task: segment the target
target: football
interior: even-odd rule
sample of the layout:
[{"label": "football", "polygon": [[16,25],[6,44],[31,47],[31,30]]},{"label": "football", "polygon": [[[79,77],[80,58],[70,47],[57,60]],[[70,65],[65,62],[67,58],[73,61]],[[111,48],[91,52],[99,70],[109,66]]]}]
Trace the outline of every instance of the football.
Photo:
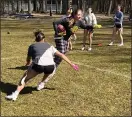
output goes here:
[{"label": "football", "polygon": [[58,27],[57,27],[59,32],[65,32],[65,29],[63,25],[59,24]]}]

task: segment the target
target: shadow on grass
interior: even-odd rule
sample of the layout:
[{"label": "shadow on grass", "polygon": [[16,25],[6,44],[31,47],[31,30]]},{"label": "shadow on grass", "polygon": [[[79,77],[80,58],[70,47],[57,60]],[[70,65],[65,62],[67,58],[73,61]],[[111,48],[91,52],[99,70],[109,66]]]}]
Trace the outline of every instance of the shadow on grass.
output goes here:
[{"label": "shadow on grass", "polygon": [[29,68],[26,66],[17,66],[19,67],[11,68],[7,68],[10,69],[14,69],[23,70],[27,70]]},{"label": "shadow on grass", "polygon": [[[7,94],[8,95],[15,91],[17,87],[17,85],[10,83],[5,83],[1,81],[0,84],[0,91]],[[36,87],[27,86],[19,93],[22,94],[32,94],[32,91],[37,91]],[[42,90],[55,90],[55,88],[50,88],[46,87]]]}]

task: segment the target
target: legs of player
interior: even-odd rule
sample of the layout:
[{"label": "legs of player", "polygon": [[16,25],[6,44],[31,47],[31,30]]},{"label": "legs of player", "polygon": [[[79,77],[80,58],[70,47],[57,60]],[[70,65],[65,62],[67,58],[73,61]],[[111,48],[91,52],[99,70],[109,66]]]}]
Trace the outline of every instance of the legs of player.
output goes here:
[{"label": "legs of player", "polygon": [[8,95],[7,94],[6,99],[13,100],[15,101],[17,98],[20,92],[25,86],[25,85],[27,82],[28,81],[32,78],[36,76],[37,75],[39,74],[32,69],[29,69],[29,70],[25,72],[18,85],[16,91],[11,94],[12,95]]},{"label": "legs of player", "polygon": [[89,32],[89,46],[88,50],[91,51],[92,49],[92,41],[93,33],[91,32]]},{"label": "legs of player", "polygon": [[68,42],[67,51],[72,50],[72,42],[71,41],[72,37],[71,36],[68,40]]},{"label": "legs of player", "polygon": [[68,41],[69,45],[69,49],[72,50],[72,46],[71,37]]},{"label": "legs of player", "polygon": [[114,42],[117,30],[116,26],[115,28],[114,26],[113,31],[112,38],[110,43],[109,46],[113,45],[113,41]]},{"label": "legs of player", "polygon": [[37,89],[38,91],[44,88],[45,83],[47,83],[50,78],[53,78],[49,75],[51,74],[44,74],[44,75],[41,81],[37,87]]},{"label": "legs of player", "polygon": [[81,49],[82,51],[85,50],[85,46],[87,38],[88,32],[88,30],[86,29],[84,29],[84,34],[83,43],[83,47]]},{"label": "legs of player", "polygon": [[118,31],[118,35],[121,41],[121,44],[120,42],[119,46],[123,46],[123,39],[122,32],[122,28],[119,28]]}]

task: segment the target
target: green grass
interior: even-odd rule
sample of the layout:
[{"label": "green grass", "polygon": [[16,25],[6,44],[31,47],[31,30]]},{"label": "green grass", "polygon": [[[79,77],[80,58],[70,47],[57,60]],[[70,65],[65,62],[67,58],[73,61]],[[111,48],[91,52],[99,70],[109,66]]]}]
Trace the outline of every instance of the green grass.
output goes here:
[{"label": "green grass", "polygon": [[[74,45],[73,43],[73,51],[68,52],[67,55],[71,60],[78,64],[80,68],[79,72],[74,71],[70,66],[63,61],[59,67],[53,79],[48,82],[45,89],[39,92],[35,90],[38,83],[42,78],[43,74],[39,75],[30,81],[15,102],[5,100],[5,96],[9,93],[15,89],[18,82],[24,72],[25,68],[24,68],[27,51],[29,45],[34,42],[33,33],[34,29],[44,29],[46,37],[46,41],[54,45],[53,37],[54,33],[52,25],[52,21],[56,19],[38,19],[32,20],[2,20],[1,33],[2,33],[1,48],[1,62],[2,76],[0,88],[1,88],[1,115],[4,116],[63,116],[126,116],[130,116],[131,112],[130,108],[130,104],[131,94],[130,96],[131,88],[130,80],[131,78],[131,46],[130,29],[129,24],[125,23],[124,34],[124,47],[118,47],[117,45],[111,46],[107,46],[111,38],[112,28],[108,27],[107,26],[106,20],[98,22],[101,24],[104,23],[104,27],[101,29],[96,29],[94,34],[93,45],[93,49],[91,52],[85,51],[81,51],[83,34],[83,30],[80,29],[77,34],[78,39]],[[118,44],[120,40],[116,39],[115,44]],[[108,20],[108,25],[113,23]],[[97,45],[102,42],[102,47]],[[6,34],[9,30],[10,34]]]}]

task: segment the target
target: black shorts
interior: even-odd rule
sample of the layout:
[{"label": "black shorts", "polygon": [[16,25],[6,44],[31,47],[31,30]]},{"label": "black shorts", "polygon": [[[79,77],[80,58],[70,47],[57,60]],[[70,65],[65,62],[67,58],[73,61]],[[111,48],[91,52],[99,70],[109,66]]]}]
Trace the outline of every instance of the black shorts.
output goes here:
[{"label": "black shorts", "polygon": [[44,71],[44,74],[49,74],[53,73],[53,72],[55,68],[55,66],[53,65],[43,66],[35,64],[33,64],[32,67],[32,69],[39,73],[43,73]]},{"label": "black shorts", "polygon": [[94,32],[93,28],[94,30],[93,26],[89,26],[91,25],[87,26],[87,30],[92,33]]},{"label": "black shorts", "polygon": [[118,28],[122,28],[121,24],[115,24],[115,27]]}]

